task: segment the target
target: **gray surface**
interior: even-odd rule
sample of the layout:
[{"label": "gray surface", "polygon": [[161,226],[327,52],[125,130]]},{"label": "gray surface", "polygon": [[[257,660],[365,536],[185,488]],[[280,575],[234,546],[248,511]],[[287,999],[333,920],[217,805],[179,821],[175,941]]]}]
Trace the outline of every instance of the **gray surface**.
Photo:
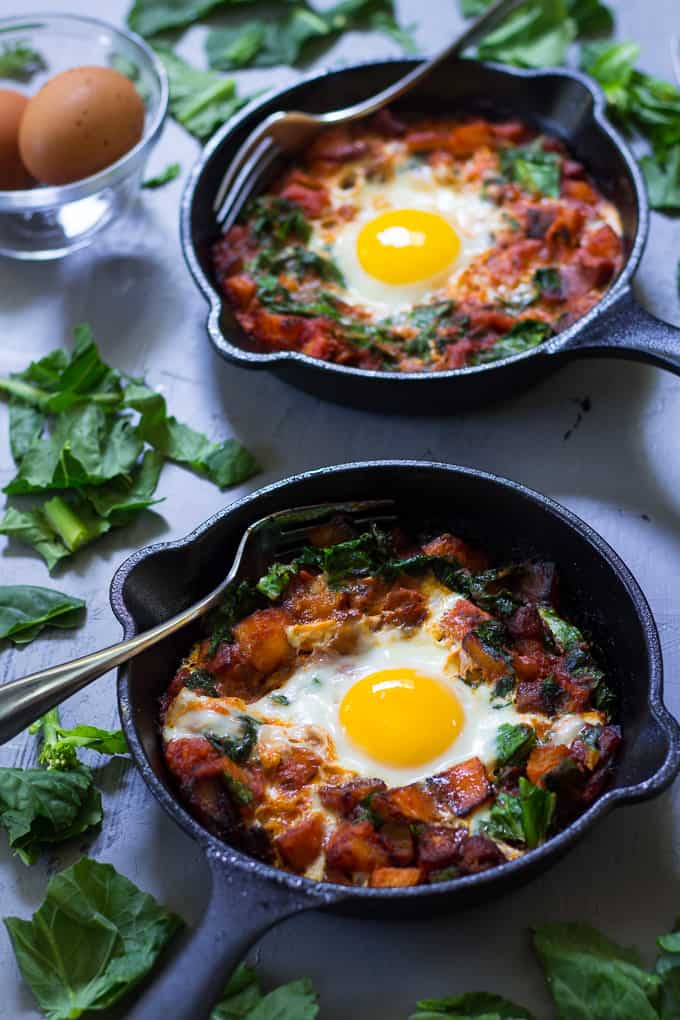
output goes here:
[{"label": "gray surface", "polygon": [[[680,714],[678,599],[680,484],[680,381],[660,371],[620,361],[575,362],[542,386],[502,407],[450,419],[401,420],[333,407],[292,390],[270,377],[227,367],[210,352],[204,329],[205,308],[182,263],[177,236],[177,208],[182,180],[158,192],[145,194],[132,216],[103,236],[94,247],[57,264],[23,265],[0,261],[0,373],[12,371],[68,339],[73,324],[89,320],[108,360],[162,388],[174,412],[217,439],[231,433],[247,441],[266,469],[248,489],[308,467],[371,457],[422,457],[472,465],[513,477],[562,501],[595,527],[628,562],[650,600],[660,629],[665,661],[667,704]],[[417,997],[480,988],[506,993],[547,1017],[550,1012],[540,976],[531,958],[526,931],[534,921],[583,918],[653,955],[653,936],[667,929],[680,907],[680,796],[677,789],[651,804],[623,809],[602,823],[574,853],[539,880],[497,904],[426,923],[376,923],[309,914],[280,925],[259,944],[260,973],[268,984],[309,973],[322,995],[323,1020],[405,1019]],[[168,465],[159,486],[167,501],[130,529],[105,538],[54,579],[57,586],[88,599],[89,617],[81,632],[41,639],[22,652],[0,651],[0,677],[9,679],[111,642],[120,635],[106,596],[114,567],[134,548],[156,539],[182,535],[230,500],[210,485]],[[159,810],[132,768],[112,763],[102,770],[107,814],[101,834],[86,848],[92,856],[111,863],[193,923],[199,917],[207,894],[206,870],[195,847]],[[680,224],[656,216],[638,283],[639,296],[652,311],[680,325],[680,309],[674,281],[680,246]],[[641,65],[667,77],[672,75],[668,39],[678,27],[677,0],[618,1],[619,35],[642,42]],[[42,900],[47,875],[73,861],[78,851],[56,854],[29,870],[9,856],[1,840],[0,912],[27,916]],[[403,21],[418,20],[421,47],[429,51],[458,23],[455,0],[401,0]],[[0,1017],[16,1019],[37,1016],[31,995],[20,983],[6,934],[0,933]],[[114,675],[108,675],[63,707],[64,720],[115,724]],[[50,584],[43,562],[1,539],[0,583]],[[187,172],[198,150],[195,143],[170,122],[149,167],[155,172],[176,158]],[[343,40],[324,63],[397,52],[386,39],[356,36]],[[22,735],[1,751],[2,763],[30,763],[33,741]],[[12,477],[5,410],[0,409],[0,484]],[[293,71],[244,72],[245,89],[295,76]],[[115,21],[124,15],[125,0],[101,0],[96,12]],[[567,441],[564,437],[578,415],[575,400],[588,395],[593,407]],[[55,0],[21,0],[20,13],[60,8]],[[182,42],[183,53],[199,58],[201,31],[196,29]],[[92,13],[92,3],[70,0],[72,12]]]}]

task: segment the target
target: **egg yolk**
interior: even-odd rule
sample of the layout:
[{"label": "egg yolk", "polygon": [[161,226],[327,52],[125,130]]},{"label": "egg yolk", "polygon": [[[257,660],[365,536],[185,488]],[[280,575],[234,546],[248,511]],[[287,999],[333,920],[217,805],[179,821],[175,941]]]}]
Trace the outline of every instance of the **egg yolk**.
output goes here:
[{"label": "egg yolk", "polygon": [[448,222],[439,214],[415,209],[390,210],[379,215],[365,224],[359,233],[357,240],[357,257],[363,269],[371,276],[385,283],[395,285],[413,283],[428,279],[443,271],[459,254],[461,247],[459,237]]},{"label": "egg yolk", "polygon": [[352,741],[359,746],[377,762],[398,766],[416,766],[428,762],[446,750],[461,729],[464,717],[461,705],[454,694],[437,681],[411,668],[382,670],[363,677],[348,690],[340,704],[340,721]]}]

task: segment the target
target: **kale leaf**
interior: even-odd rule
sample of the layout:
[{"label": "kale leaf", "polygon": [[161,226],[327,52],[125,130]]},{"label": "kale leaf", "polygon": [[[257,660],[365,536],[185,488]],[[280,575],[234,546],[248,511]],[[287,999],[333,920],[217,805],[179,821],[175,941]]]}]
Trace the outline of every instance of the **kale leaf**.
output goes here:
[{"label": "kale leaf", "polygon": [[5,639],[12,641],[16,645],[24,645],[35,639],[47,625],[61,628],[73,628],[82,625],[85,612],[85,604],[83,600],[58,591],[42,587],[25,585],[0,586],[0,640]]}]

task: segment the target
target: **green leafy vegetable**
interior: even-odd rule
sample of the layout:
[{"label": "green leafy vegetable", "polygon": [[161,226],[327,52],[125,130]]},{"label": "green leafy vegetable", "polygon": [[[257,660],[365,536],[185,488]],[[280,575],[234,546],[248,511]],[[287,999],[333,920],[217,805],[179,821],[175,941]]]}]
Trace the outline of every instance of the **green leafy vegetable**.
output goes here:
[{"label": "green leafy vegetable", "polygon": [[167,31],[186,27],[204,18],[219,8],[239,1],[237,0],[135,0],[127,18],[128,25],[142,36],[149,38]]},{"label": "green leafy vegetable", "polygon": [[665,156],[659,159],[652,155],[643,156],[639,162],[644,174],[649,194],[650,203],[652,208],[674,212],[680,212],[680,144],[676,144]]},{"label": "green leafy vegetable", "polygon": [[0,639],[7,639],[18,645],[24,645],[35,639],[46,626],[54,626],[60,628],[75,628],[83,622],[85,605],[83,600],[58,591],[41,587],[25,585],[0,586]]},{"label": "green leafy vegetable", "polygon": [[238,97],[234,79],[193,67],[174,53],[169,47],[158,45],[155,50],[168,75],[169,89],[169,110],[173,117],[188,131],[201,141],[206,141],[220,126],[228,121],[251,97]]},{"label": "green leafy vegetable", "polygon": [[413,41],[409,33],[400,28],[395,18],[393,0],[345,0],[326,10],[318,10],[304,0],[299,0],[278,16],[249,21],[234,27],[229,26],[213,29],[206,39],[206,49],[210,66],[224,71],[252,66],[267,67],[283,64],[294,65],[303,60],[312,42],[329,45],[344,31],[359,29],[383,31],[395,38],[407,49],[413,49]]},{"label": "green leafy vegetable", "polygon": [[293,577],[299,572],[299,566],[296,560],[289,564],[275,563],[270,567],[266,574],[261,577],[256,586],[257,590],[268,598],[273,601],[280,597],[283,592],[288,586]]},{"label": "green leafy vegetable", "polygon": [[575,21],[578,38],[591,37],[610,34],[614,27],[614,17],[611,8],[599,0],[567,0],[569,16]]},{"label": "green leafy vegetable", "polygon": [[562,619],[552,608],[545,606],[537,606],[539,615],[560,652],[570,652],[582,646],[586,643],[581,631],[576,627]]},{"label": "green leafy vegetable", "polygon": [[556,1006],[558,1020],[659,1020],[657,1009],[661,982],[658,976],[646,972],[636,951],[619,946],[594,929],[582,924],[554,924],[536,928],[533,937],[534,948],[544,968],[549,987]]},{"label": "green leafy vegetable", "polygon": [[252,230],[259,241],[281,248],[294,237],[305,243],[311,237],[311,228],[299,206],[289,200],[276,196],[262,196],[254,199],[246,207],[243,216],[249,223]]},{"label": "green leafy vegetable", "polygon": [[217,684],[214,674],[207,670],[202,668],[192,670],[183,682],[185,687],[194,690],[199,690],[206,695],[212,697],[218,697],[220,693]]},{"label": "green leafy vegetable", "polygon": [[15,538],[32,546],[44,559],[51,572],[61,559],[69,555],[69,551],[49,524],[40,510],[20,511],[13,507],[9,507],[0,521],[0,533]]},{"label": "green leafy vegetable", "polygon": [[0,824],[7,832],[10,848],[27,865],[35,863],[45,845],[69,839],[100,823],[103,818],[100,793],[92,786],[92,777],[88,770],[81,769],[65,772],[40,769],[0,768]]},{"label": "green leafy vegetable", "polygon": [[455,1020],[534,1020],[533,1015],[525,1009],[498,995],[481,992],[474,992],[441,999],[427,999],[419,1001],[417,1013],[411,1015],[410,1020],[439,1020],[442,1016],[455,1018]]},{"label": "green leafy vegetable", "polygon": [[560,158],[556,153],[544,150],[541,137],[524,146],[513,146],[499,150],[500,169],[503,175],[534,194],[543,194],[549,197],[560,197]]},{"label": "green leafy vegetable", "polygon": [[611,107],[619,116],[626,117],[629,103],[628,89],[640,50],[639,44],[630,42],[606,42],[586,44],[581,48],[580,67],[600,84]]},{"label": "green leafy vegetable", "polygon": [[53,708],[31,726],[29,732],[34,733],[42,732],[43,742],[38,761],[48,769],[59,769],[76,767],[80,764],[76,755],[76,749],[81,748],[108,755],[124,754],[128,752],[128,747],[122,730],[111,731],[88,725],[79,725],[72,728],[65,728],[61,726],[57,708]]},{"label": "green leafy vegetable", "polygon": [[205,731],[204,735],[217,750],[226,755],[234,762],[240,764],[244,762],[249,758],[257,738],[257,734],[260,723],[252,717],[244,714],[238,717],[241,727],[240,734],[232,736],[224,736]]},{"label": "green leafy vegetable", "polygon": [[676,920],[674,931],[657,939],[657,944],[660,951],[656,963],[656,973],[662,980],[660,1010],[660,1020],[673,1020],[680,1015],[680,920]]},{"label": "green leafy vegetable", "polygon": [[512,844],[525,845],[529,849],[533,849],[545,840],[554,814],[556,799],[555,794],[532,784],[522,776],[519,780],[519,792],[517,796],[503,792],[499,794],[490,811],[488,819],[480,824],[480,830],[492,837]]},{"label": "green leafy vegetable", "polygon": [[534,273],[533,281],[543,295],[547,296],[558,297],[562,296],[562,284],[559,270],[554,267],[545,267],[537,269]]},{"label": "green leafy vegetable", "polygon": [[99,516],[108,520],[114,525],[124,525],[140,510],[164,501],[153,497],[159,478],[163,463],[163,457],[156,450],[150,449],[145,452],[139,465],[128,475],[116,476],[109,482],[97,487],[88,487],[82,490],[85,496]]},{"label": "green leafy vegetable", "polygon": [[500,339],[492,347],[476,351],[473,358],[472,364],[485,364],[519,353],[523,353],[539,345],[552,335],[552,328],[546,323],[540,320],[524,319],[519,321]]},{"label": "green leafy vegetable", "polygon": [[175,180],[181,174],[181,165],[176,162],[166,165],[165,169],[155,176],[145,179],[141,186],[145,189],[156,190]]},{"label": "green leafy vegetable", "polygon": [[530,0],[506,19],[503,23],[484,38],[478,47],[477,54],[480,59],[498,61],[523,67],[535,68],[563,64],[569,44],[576,36],[577,27],[575,21],[570,17],[567,3],[563,0]]},{"label": "green leafy vegetable", "polygon": [[239,804],[243,805],[247,805],[251,803],[253,799],[253,794],[249,787],[241,781],[235,778],[229,772],[223,772],[222,778],[233,799]]},{"label": "green leafy vegetable", "polygon": [[24,82],[29,81],[38,71],[43,70],[47,67],[45,60],[41,54],[23,41],[18,40],[15,42],[5,43],[0,50],[0,78],[8,78]]},{"label": "green leafy vegetable", "polygon": [[[30,921],[8,916],[5,921],[20,971],[49,1020],[73,1020],[88,1010],[106,1008],[116,1002],[150,971],[164,946],[181,925],[181,920],[139,889],[110,865],[83,858],[79,862],[50,879],[44,902]],[[58,778],[65,780],[78,774],[66,774]]]},{"label": "green leafy vegetable", "polygon": [[252,266],[252,270],[258,273],[262,272],[276,274],[285,273],[292,275],[301,280],[308,275],[315,276],[324,281],[337,283],[344,287],[344,277],[334,261],[304,247],[297,245],[279,251],[264,249],[259,252]]},{"label": "green leafy vegetable", "polygon": [[213,655],[220,643],[233,641],[233,628],[236,622],[255,609],[257,605],[254,588],[245,580],[229,587],[221,603],[209,616],[207,623],[211,634],[208,655]]},{"label": "green leafy vegetable", "polygon": [[496,739],[497,762],[501,765],[519,765],[525,762],[536,743],[536,734],[534,728],[525,724],[514,724],[504,723],[498,729]]},{"label": "green leafy vegetable", "polygon": [[316,1020],[319,1010],[318,1001],[309,979],[301,979],[279,987],[265,996],[261,991],[254,970],[245,964],[240,964],[225,987],[222,999],[212,1010],[209,1020]]}]

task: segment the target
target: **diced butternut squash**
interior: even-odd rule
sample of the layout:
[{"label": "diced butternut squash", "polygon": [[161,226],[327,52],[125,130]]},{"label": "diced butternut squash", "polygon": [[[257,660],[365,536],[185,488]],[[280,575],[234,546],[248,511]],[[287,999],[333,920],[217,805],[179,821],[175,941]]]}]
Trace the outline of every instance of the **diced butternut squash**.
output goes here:
[{"label": "diced butternut squash", "polygon": [[371,875],[369,885],[376,888],[397,887],[409,887],[418,885],[421,879],[421,869],[412,867],[397,868],[389,867],[382,867],[374,870]]},{"label": "diced butternut squash", "polygon": [[428,779],[426,784],[437,800],[459,816],[465,815],[488,799],[493,790],[484,765],[478,757],[474,757]]}]

